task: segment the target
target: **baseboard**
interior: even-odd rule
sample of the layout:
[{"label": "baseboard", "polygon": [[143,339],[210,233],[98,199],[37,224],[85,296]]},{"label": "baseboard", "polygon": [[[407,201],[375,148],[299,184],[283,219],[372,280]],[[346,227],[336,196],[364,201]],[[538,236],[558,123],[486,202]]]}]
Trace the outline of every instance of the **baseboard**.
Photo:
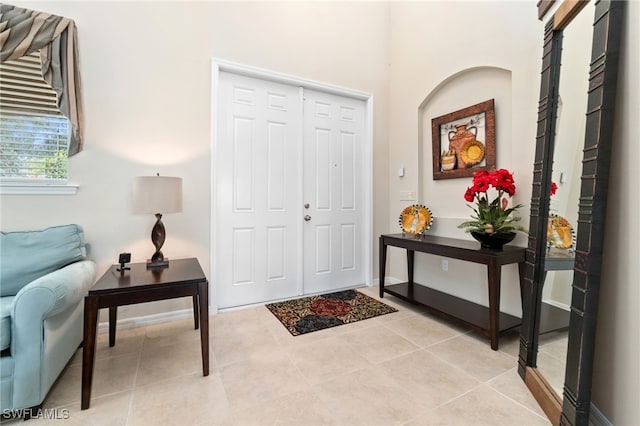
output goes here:
[{"label": "baseboard", "polygon": [[[268,303],[276,303],[291,300],[297,299],[303,297],[307,297],[327,293],[327,291],[321,291],[314,293],[302,294],[284,298],[279,299],[275,299],[267,301],[254,303],[243,305],[231,307],[221,308],[218,309],[218,312],[228,312],[261,306],[263,306]],[[331,292],[336,292],[341,291],[361,288],[366,287],[371,287],[377,285],[378,279],[374,279],[372,285],[362,284],[358,286],[352,287],[348,287],[331,290]]]},{"label": "baseboard", "polygon": [[[132,329],[191,318],[193,318],[193,309],[185,309],[181,310],[143,316],[121,319],[117,321],[117,330],[123,330]],[[98,333],[104,333],[108,332],[108,321],[99,323],[98,328]],[[246,308],[248,307],[255,306],[264,305],[264,303],[259,303],[254,305],[250,305],[233,308],[220,309],[220,312]],[[396,284],[404,281],[391,277],[387,277],[385,280],[387,284]],[[377,287],[379,284],[379,278],[374,278],[372,285]]]},{"label": "baseboard", "polygon": [[[137,328],[159,324],[193,318],[193,309],[185,309],[181,310],[143,316],[121,319],[117,321],[117,330],[124,330]],[[108,332],[108,321],[99,323],[98,328],[98,333],[104,333]]]},{"label": "baseboard", "polygon": [[541,301],[549,305],[556,307],[565,311],[571,311],[571,310],[570,306],[563,303],[558,302],[554,300],[548,299],[550,300],[543,300]]},{"label": "baseboard", "polygon": [[[397,284],[402,282],[406,282],[406,278],[405,280],[398,279],[393,277],[385,277],[385,284]],[[372,286],[379,286],[380,282],[379,278],[375,278],[373,281]]]},{"label": "baseboard", "polygon": [[599,409],[592,403],[590,407],[589,425],[596,426],[614,426]]}]

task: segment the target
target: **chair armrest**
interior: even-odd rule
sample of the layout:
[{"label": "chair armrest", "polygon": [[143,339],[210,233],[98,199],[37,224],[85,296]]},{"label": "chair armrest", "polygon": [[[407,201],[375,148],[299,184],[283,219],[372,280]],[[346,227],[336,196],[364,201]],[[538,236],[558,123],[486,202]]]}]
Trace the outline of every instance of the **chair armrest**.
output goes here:
[{"label": "chair armrest", "polygon": [[43,357],[45,346],[45,320],[59,314],[71,313],[81,302],[93,284],[95,278],[96,266],[94,262],[89,260],[84,260],[69,265],[35,280],[23,287],[17,294],[12,304],[11,339],[10,351],[14,361],[14,395],[20,395],[21,400],[35,405],[45,397],[41,393],[47,391],[38,385],[43,385],[47,371],[43,371],[46,361]]},{"label": "chair armrest", "polygon": [[96,270],[96,264],[90,260],[84,260],[69,265],[35,280],[24,287],[18,292],[13,303],[12,325],[15,331],[16,324],[18,328],[22,320],[33,321],[33,317],[43,320],[77,305],[84,297],[94,282]]}]

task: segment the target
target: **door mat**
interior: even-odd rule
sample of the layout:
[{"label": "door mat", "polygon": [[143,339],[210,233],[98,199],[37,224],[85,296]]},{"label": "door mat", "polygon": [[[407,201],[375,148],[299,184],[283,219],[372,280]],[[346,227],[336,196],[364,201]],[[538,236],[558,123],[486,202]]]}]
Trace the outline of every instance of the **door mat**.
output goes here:
[{"label": "door mat", "polygon": [[291,334],[295,336],[379,316],[397,311],[398,310],[355,290],[346,290],[327,294],[318,295],[280,302],[265,305],[288,330]]}]

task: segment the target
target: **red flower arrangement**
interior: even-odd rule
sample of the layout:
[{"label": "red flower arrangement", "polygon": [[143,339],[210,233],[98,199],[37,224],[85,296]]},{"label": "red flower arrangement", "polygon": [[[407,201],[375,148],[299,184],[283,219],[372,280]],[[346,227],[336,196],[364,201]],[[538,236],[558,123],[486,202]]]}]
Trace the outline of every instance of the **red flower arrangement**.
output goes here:
[{"label": "red flower arrangement", "polygon": [[550,195],[553,196],[557,192],[558,186],[555,181],[554,183],[552,180],[550,191]]},{"label": "red flower arrangement", "polygon": [[[505,169],[500,169],[493,172],[482,170],[476,173],[473,177],[472,187],[467,188],[464,197],[467,202],[478,202],[476,207],[470,206],[475,214],[471,216],[473,220],[462,223],[458,228],[462,228],[467,232],[481,232],[492,234],[519,231],[527,232],[524,228],[515,223],[522,219],[512,213],[522,206],[521,204],[508,208],[509,201],[507,197],[512,197],[516,192],[516,188],[512,173]],[[488,192],[492,187],[497,192],[497,196],[490,202]]]}]

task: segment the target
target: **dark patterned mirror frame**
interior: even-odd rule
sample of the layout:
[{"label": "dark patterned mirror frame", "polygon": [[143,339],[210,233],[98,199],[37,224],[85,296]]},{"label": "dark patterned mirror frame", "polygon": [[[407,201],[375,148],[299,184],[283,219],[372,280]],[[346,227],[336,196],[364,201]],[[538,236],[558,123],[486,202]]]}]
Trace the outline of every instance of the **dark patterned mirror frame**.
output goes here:
[{"label": "dark patterned mirror frame", "polygon": [[[542,67],[528,245],[526,259],[525,291],[523,295],[523,322],[521,331],[518,372],[553,424],[572,425],[588,425],[590,412],[592,375],[602,259],[607,192],[610,164],[621,30],[625,5],[623,1],[596,1],[586,117],[586,125],[578,216],[577,235],[565,377],[562,402],[537,369],[538,335],[541,306],[552,171],[563,29],[587,2],[565,0],[545,27]],[[543,1],[538,6],[548,9],[549,1]]]}]

